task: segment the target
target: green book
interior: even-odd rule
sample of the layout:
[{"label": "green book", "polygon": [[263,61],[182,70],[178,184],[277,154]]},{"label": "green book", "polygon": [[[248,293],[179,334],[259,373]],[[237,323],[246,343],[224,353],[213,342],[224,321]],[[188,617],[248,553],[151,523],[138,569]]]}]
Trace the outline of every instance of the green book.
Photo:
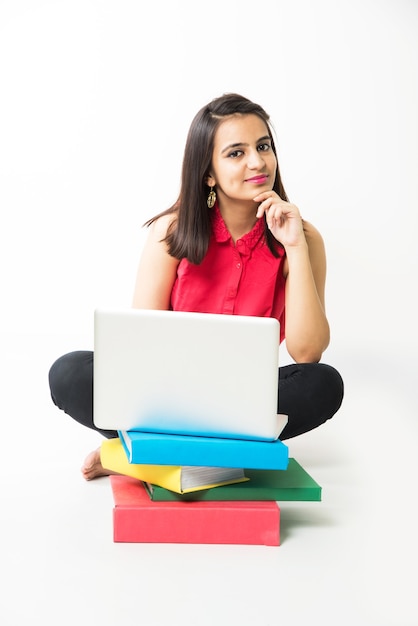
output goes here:
[{"label": "green book", "polygon": [[154,501],[266,501],[320,501],[322,489],[318,483],[307,473],[295,459],[290,458],[287,470],[270,470],[248,469],[244,470],[245,476],[250,479],[245,482],[211,488],[191,493],[183,494],[176,493],[162,487],[148,483],[144,484],[150,499]]}]

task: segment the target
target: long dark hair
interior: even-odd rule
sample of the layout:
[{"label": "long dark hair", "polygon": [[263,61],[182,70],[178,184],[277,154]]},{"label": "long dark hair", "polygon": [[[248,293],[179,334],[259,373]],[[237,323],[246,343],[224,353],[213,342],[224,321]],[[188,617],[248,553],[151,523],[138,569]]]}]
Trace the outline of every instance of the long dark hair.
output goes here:
[{"label": "long dark hair", "polygon": [[[235,114],[254,114],[260,117],[267,126],[273,151],[277,158],[277,154],[270,124],[270,117],[261,106],[238,94],[228,93],[213,100],[198,111],[191,124],[187,138],[184,153],[179,197],[171,207],[147,221],[145,225],[149,225],[163,215],[175,213],[176,217],[172,222],[165,239],[170,255],[178,259],[187,258],[191,263],[199,264],[206,255],[211,234],[211,210],[207,205],[208,188],[206,181],[210,170],[213,152],[215,134],[218,127],[225,117]],[[280,246],[265,224],[265,233],[266,241],[273,255],[277,257]],[[282,183],[278,164],[273,189],[284,201],[288,199]]]}]

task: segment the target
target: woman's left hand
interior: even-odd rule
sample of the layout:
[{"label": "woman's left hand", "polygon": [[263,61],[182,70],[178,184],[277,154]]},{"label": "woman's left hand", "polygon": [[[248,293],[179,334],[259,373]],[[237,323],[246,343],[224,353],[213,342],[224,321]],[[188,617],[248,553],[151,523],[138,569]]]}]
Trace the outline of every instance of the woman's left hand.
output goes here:
[{"label": "woman's left hand", "polygon": [[285,248],[295,246],[306,242],[303,229],[303,224],[299,209],[295,205],[283,200],[273,191],[266,191],[254,197],[254,201],[260,203],[255,217],[260,218],[265,214],[268,227],[274,236]]}]

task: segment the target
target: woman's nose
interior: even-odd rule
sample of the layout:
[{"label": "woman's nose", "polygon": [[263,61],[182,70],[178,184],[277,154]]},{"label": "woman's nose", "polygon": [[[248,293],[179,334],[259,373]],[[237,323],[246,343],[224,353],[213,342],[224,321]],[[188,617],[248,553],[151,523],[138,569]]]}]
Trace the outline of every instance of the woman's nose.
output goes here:
[{"label": "woman's nose", "polygon": [[248,157],[247,164],[250,169],[258,169],[264,165],[264,158],[263,160],[262,155],[258,150],[254,150],[250,152]]}]

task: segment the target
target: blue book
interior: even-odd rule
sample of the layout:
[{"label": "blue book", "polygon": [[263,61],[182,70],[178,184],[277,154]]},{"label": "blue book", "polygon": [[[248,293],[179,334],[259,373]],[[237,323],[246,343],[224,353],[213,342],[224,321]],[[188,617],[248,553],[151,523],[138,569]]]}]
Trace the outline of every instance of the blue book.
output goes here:
[{"label": "blue book", "polygon": [[128,459],[129,463],[157,465],[226,467],[256,469],[269,469],[282,470],[287,469],[289,460],[288,453],[288,448],[281,440],[267,441],[210,437],[136,431],[117,431],[121,440]]}]

